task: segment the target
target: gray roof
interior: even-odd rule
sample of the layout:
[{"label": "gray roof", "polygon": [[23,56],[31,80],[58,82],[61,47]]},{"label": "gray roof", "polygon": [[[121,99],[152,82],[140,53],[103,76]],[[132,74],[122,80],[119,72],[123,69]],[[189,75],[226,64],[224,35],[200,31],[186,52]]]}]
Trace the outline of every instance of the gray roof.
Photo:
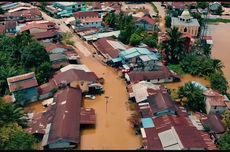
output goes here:
[{"label": "gray roof", "polygon": [[174,26],[182,26],[180,25],[187,26],[198,26],[199,28],[200,25],[198,21],[196,20],[198,19],[191,19],[191,22],[187,23],[187,22],[180,21],[180,19],[176,17],[172,17],[171,25]]}]

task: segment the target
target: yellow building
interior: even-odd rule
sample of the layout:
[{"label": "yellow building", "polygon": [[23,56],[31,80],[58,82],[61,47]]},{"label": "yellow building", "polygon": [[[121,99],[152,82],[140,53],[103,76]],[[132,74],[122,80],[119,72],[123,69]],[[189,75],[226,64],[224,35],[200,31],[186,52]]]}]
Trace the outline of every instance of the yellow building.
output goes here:
[{"label": "yellow building", "polygon": [[186,8],[182,13],[181,16],[176,17],[172,17],[171,24],[171,28],[175,27],[179,27],[178,28],[181,33],[187,33],[192,35],[193,36],[197,36],[198,34],[198,32],[200,25],[197,19],[195,19],[189,15],[191,14],[189,12]]}]

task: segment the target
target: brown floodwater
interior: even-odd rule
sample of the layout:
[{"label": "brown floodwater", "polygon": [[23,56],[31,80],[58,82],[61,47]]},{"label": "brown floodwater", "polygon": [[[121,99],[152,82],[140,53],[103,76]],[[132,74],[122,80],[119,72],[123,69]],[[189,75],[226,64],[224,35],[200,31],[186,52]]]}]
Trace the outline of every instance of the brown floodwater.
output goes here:
[{"label": "brown floodwater", "polygon": [[[127,120],[131,113],[128,106],[128,97],[126,89],[124,80],[120,78],[118,72],[111,68],[103,65],[95,59],[91,58],[92,57],[88,57],[80,60],[93,71],[97,74],[98,77],[103,77],[105,81],[104,82],[104,87],[105,93],[100,96],[97,96],[95,100],[84,100],[84,107],[94,108],[96,112],[96,119],[97,119],[95,128],[89,129],[89,128],[81,130],[81,140],[80,149],[84,150],[88,149],[89,150],[95,149],[94,150],[102,149],[111,150],[117,150],[121,149],[128,150],[135,150],[141,146],[141,138],[135,135],[135,131],[131,127]],[[109,96],[107,107],[107,113],[106,110],[106,100],[105,96]]]},{"label": "brown floodwater", "polygon": [[200,77],[196,77],[189,74],[185,74],[187,75],[183,75],[181,78],[181,81],[180,82],[176,82],[164,84],[164,86],[168,88],[169,89],[177,89],[182,86],[186,83],[191,82],[189,81],[194,81],[199,83],[207,87],[211,86],[210,85],[209,81],[205,79]]},{"label": "brown floodwater", "polygon": [[37,113],[42,112],[47,109],[42,105],[42,101],[36,101],[38,102],[31,103],[27,105],[24,109],[25,112],[28,113],[32,112]]},{"label": "brown floodwater", "polygon": [[221,60],[225,67],[223,69],[224,74],[228,82],[229,85],[230,83],[230,44],[229,46],[230,40],[230,24],[228,23],[220,23],[217,25],[209,25],[209,30],[212,36],[214,45],[213,44],[212,55],[213,57]]}]

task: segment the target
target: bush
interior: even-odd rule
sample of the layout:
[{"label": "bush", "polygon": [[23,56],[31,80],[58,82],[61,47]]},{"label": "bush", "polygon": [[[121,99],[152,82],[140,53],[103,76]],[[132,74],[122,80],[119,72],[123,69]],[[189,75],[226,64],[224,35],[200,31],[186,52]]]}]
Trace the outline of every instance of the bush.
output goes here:
[{"label": "bush", "polygon": [[216,73],[211,74],[210,78],[211,88],[218,91],[222,94],[226,94],[227,92],[228,87],[228,83],[226,79],[225,78],[222,73],[218,72],[214,72]]}]

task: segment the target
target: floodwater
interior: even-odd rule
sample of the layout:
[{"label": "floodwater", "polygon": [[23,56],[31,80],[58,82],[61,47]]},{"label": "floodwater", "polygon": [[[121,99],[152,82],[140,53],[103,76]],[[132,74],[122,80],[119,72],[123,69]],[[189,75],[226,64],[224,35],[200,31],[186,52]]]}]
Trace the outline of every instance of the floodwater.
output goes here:
[{"label": "floodwater", "polygon": [[189,74],[185,74],[187,75],[183,75],[181,78],[181,81],[180,82],[176,82],[164,84],[164,86],[168,88],[169,89],[177,89],[182,86],[186,83],[191,82],[189,81],[194,81],[199,83],[207,87],[211,86],[210,85],[209,81],[204,79],[205,78],[197,77],[193,76]]},{"label": "floodwater", "polygon": [[27,105],[24,109],[25,112],[28,113],[32,112],[37,113],[45,111],[47,109],[42,105],[42,101],[36,101],[38,102],[31,103]]},{"label": "floodwater", "polygon": [[213,57],[221,60],[225,67],[223,69],[224,74],[228,82],[229,85],[230,83],[230,44],[229,46],[230,38],[230,24],[228,23],[220,23],[217,25],[209,25],[209,32],[211,35],[212,36],[214,45],[213,44],[212,55]]},{"label": "floodwater", "polygon": [[[84,100],[84,107],[90,108],[94,108],[96,112],[96,119],[97,119],[95,128],[89,129],[89,128],[81,130],[81,140],[80,149],[83,150],[93,150],[91,149],[98,150],[102,149],[111,150],[122,150],[120,149],[129,150],[135,150],[141,146],[141,138],[135,135],[135,131],[131,127],[131,126],[127,120],[131,113],[128,106],[128,97],[127,92],[125,86],[125,82],[119,76],[118,72],[111,68],[103,65],[98,61],[92,57],[82,58],[82,63],[83,63],[96,73],[98,77],[103,77],[105,81],[104,82],[104,87],[105,93],[100,96],[97,96],[95,100]],[[106,100],[105,96],[109,96],[107,107],[107,112],[106,109]]]}]

